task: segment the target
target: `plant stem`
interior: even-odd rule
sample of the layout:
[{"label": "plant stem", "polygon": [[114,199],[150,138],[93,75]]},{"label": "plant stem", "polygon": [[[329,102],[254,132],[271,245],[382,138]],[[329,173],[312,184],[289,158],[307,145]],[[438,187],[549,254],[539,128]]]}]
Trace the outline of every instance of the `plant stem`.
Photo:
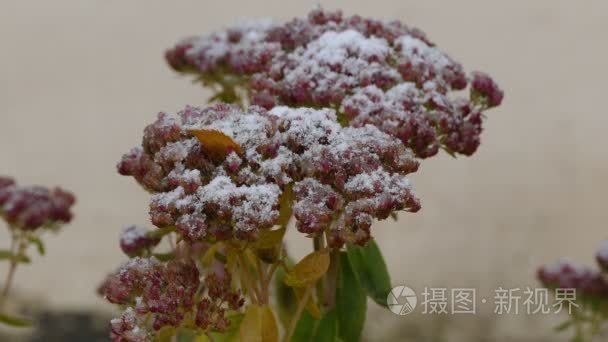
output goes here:
[{"label": "plant stem", "polygon": [[272,264],[267,273],[265,277],[264,282],[263,284],[264,288],[268,290],[270,286],[270,283],[275,272],[278,268],[281,264],[282,265],[280,261],[275,262],[277,263]]},{"label": "plant stem", "polygon": [[209,332],[205,332],[206,337],[210,340],[208,341],[214,342],[216,341],[214,337]]},{"label": "plant stem", "polygon": [[[324,290],[325,286],[326,286],[325,282],[326,282],[325,276],[317,282],[316,287],[317,301],[323,306],[325,306],[324,297],[325,297]],[[316,236],[313,241],[314,249],[315,251],[319,251],[323,249],[325,246],[324,235],[319,235],[321,236]]]},{"label": "plant stem", "polygon": [[25,246],[21,240],[21,236],[17,236],[13,232],[11,242],[11,258],[9,266],[9,270],[1,293],[0,294],[0,312],[4,305],[9,293],[14,277],[15,272],[18,264],[17,256],[21,255]]},{"label": "plant stem", "polygon": [[247,288],[250,294],[251,298],[254,303],[259,304],[261,296],[258,289],[251,280],[249,269],[241,252],[237,253],[240,264],[241,264],[243,281],[244,281]]},{"label": "plant stem", "polygon": [[291,320],[287,331],[283,340],[283,342],[290,342],[291,339],[295,331],[297,324],[308,301],[308,299],[312,292],[312,286],[309,286],[306,290],[305,294],[302,297]]},{"label": "plant stem", "polygon": [[268,289],[266,285],[266,269],[264,265],[263,265],[258,257],[256,257],[256,262],[255,264],[258,275],[258,281],[259,283],[258,287],[261,295],[260,302],[262,304],[268,303],[269,297],[269,293]]},{"label": "plant stem", "polygon": [[340,262],[340,253],[339,249],[335,249],[330,251],[330,265],[325,277],[326,284],[325,285],[325,304],[328,309],[332,309],[335,304],[336,293],[337,283],[337,278],[339,270]]}]

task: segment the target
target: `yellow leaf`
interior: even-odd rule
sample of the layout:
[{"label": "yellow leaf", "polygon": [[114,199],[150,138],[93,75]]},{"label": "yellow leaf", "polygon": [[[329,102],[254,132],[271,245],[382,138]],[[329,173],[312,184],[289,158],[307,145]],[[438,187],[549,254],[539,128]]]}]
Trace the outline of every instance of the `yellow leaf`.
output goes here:
[{"label": "yellow leaf", "polygon": [[[317,320],[321,319],[321,313],[313,296],[309,296],[306,305],[306,309],[311,316]],[[305,294],[307,289],[305,288],[298,287],[294,287],[293,290],[296,296],[298,302],[300,301]]]},{"label": "yellow leaf", "polygon": [[286,229],[287,228],[283,227],[278,229],[273,230],[267,229],[260,230],[260,234],[258,238],[253,245],[257,249],[266,249],[274,247],[278,245],[282,242]]},{"label": "yellow leaf", "polygon": [[[237,271],[237,261],[238,257],[237,253],[238,253],[236,249],[228,245],[226,249],[226,264],[225,266],[227,271],[231,274],[235,274]],[[232,289],[236,289],[239,288],[238,282],[237,281],[238,277],[232,277],[232,281],[231,283]]]},{"label": "yellow leaf", "polygon": [[262,323],[263,319],[263,308],[255,304],[250,304],[247,308],[242,322],[241,323],[239,331],[240,339],[241,341],[252,342],[264,342],[263,339]]},{"label": "yellow leaf", "polygon": [[261,230],[258,238],[254,244],[252,245],[258,258],[267,263],[272,264],[277,262],[280,256],[281,246],[290,219],[292,215],[293,193],[291,185],[286,185],[279,200],[280,212],[278,222],[280,228],[272,230],[268,229]]},{"label": "yellow leaf", "polygon": [[218,130],[206,129],[198,130],[192,129],[187,132],[196,137],[200,142],[205,151],[212,157],[222,159],[232,152],[242,154],[242,149],[240,145],[231,138]]},{"label": "yellow leaf", "polygon": [[325,250],[321,251],[316,251],[306,256],[291,269],[284,277],[284,283],[289,286],[294,287],[306,287],[314,285],[327,271],[330,263],[330,259],[328,251]]},{"label": "yellow leaf", "polygon": [[292,184],[288,184],[283,191],[279,200],[280,211],[279,214],[279,223],[282,227],[286,227],[292,215],[292,209],[294,197],[292,188]]},{"label": "yellow leaf", "polygon": [[255,267],[257,257],[256,256],[251,249],[246,249],[244,250],[245,262],[247,262],[251,267]]},{"label": "yellow leaf", "polygon": [[262,342],[279,342],[279,335],[277,323],[274,315],[272,311],[268,305],[264,305],[262,308]]},{"label": "yellow leaf", "polygon": [[173,327],[163,327],[157,334],[155,338],[155,342],[168,342],[172,341],[173,337],[175,337],[176,333],[176,329]]},{"label": "yellow leaf", "polygon": [[193,342],[210,342],[209,338],[205,335],[199,335],[194,338]]}]

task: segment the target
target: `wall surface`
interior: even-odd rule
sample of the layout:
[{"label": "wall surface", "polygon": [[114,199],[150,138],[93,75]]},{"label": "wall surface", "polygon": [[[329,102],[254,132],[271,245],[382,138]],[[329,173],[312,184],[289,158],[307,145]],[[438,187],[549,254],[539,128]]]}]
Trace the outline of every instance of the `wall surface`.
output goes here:
[{"label": "wall surface", "polygon": [[[479,298],[488,298],[488,305],[478,305],[478,315],[421,315],[396,316],[371,305],[365,338],[370,341],[426,340],[433,341],[555,341],[551,327],[565,317],[515,315],[495,316],[492,304],[495,288],[535,287],[535,267],[564,255],[589,264],[599,240],[606,238],[606,204],[608,160],[605,137],[608,120],[605,114],[608,49],[608,2],[544,0],[526,1],[444,1],[379,0],[373,1],[322,1],[323,7],[387,19],[398,19],[424,30],[433,41],[470,69],[490,72],[506,91],[504,106],[489,112],[481,148],[473,157],[454,160],[445,155],[424,162],[412,181],[424,204],[421,213],[400,215],[398,223],[386,222],[376,227],[375,236],[385,253],[395,284],[405,284],[421,292],[424,287],[475,287]],[[113,167],[123,153],[140,142],[142,129],[162,110],[176,111],[188,104],[203,104],[209,94],[172,72],[163,62],[163,51],[179,38],[223,27],[245,17],[273,17],[281,20],[304,15],[316,2],[287,0],[259,1],[62,0],[44,1],[1,0],[0,9],[0,174],[18,175],[19,182],[63,186],[78,193],[77,217],[60,235],[48,237],[47,256],[18,271],[17,286],[22,293],[37,297],[53,308],[111,309],[94,293],[99,280],[123,260],[116,240],[124,223],[147,224],[147,195],[129,178],[119,176]],[[307,241],[296,237],[290,242],[297,253],[304,253]],[[0,241],[7,241],[6,231],[1,232]]]}]

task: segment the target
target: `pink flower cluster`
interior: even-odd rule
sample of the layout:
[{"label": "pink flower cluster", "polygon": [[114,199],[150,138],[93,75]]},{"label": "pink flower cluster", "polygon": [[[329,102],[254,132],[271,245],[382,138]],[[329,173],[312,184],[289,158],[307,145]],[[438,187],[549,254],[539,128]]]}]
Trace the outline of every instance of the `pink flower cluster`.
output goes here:
[{"label": "pink flower cluster", "polygon": [[[281,25],[265,21],[243,24],[204,36],[187,38],[165,53],[168,62],[175,71],[197,74],[206,84],[224,89],[241,87],[248,96],[251,103],[268,109],[281,105],[293,107],[335,108],[341,123],[360,128],[370,123],[398,138],[422,158],[433,156],[441,146],[450,152],[470,155],[477,150],[482,129],[482,110],[500,105],[504,94],[487,74],[475,73],[467,76],[460,65],[430,42],[422,32],[397,22],[386,22],[358,16],[344,16],[339,12],[314,10],[305,19],[297,18]],[[468,98],[458,96],[455,92],[466,88],[470,82],[470,94]]]},{"label": "pink flower cluster", "polygon": [[111,321],[111,340],[116,341],[148,341],[151,333],[144,321],[150,318],[152,327],[156,332],[164,327],[179,327],[185,319],[192,320],[198,329],[222,332],[231,324],[225,316],[226,310],[238,310],[244,303],[244,299],[231,288],[231,276],[227,272],[209,273],[201,284],[199,271],[192,260],[173,260],[163,264],[154,258],[145,258],[135,257],[127,262],[107,278],[100,291],[111,303],[123,305],[128,307],[121,317]]},{"label": "pink flower cluster", "polygon": [[538,279],[546,286],[552,288],[573,288],[584,295],[596,298],[601,298],[608,299],[608,281],[602,272],[608,272],[608,241],[604,241],[596,253],[596,260],[601,269],[595,269],[588,267],[575,264],[563,258],[554,264],[540,267],[538,271]]},{"label": "pink flower cluster", "polygon": [[151,231],[146,228],[135,225],[131,225],[124,228],[120,238],[120,247],[125,254],[132,257],[136,256],[140,256],[146,252],[148,252],[161,242],[161,238],[153,235],[153,231]]},{"label": "pink flower cluster", "polygon": [[[418,211],[420,205],[405,176],[417,170],[418,164],[413,155],[401,142],[370,125],[360,128],[342,127],[337,123],[334,111],[302,108],[277,107],[270,111],[254,106],[245,111],[234,105],[219,104],[204,109],[188,107],[174,115],[160,113],[156,122],[146,127],[142,145],[124,156],[118,167],[120,174],[133,176],[143,186],[154,193],[151,201],[150,212],[153,224],[161,228],[175,226],[188,241],[230,239],[255,240],[260,229],[272,227],[279,218],[279,199],[286,186],[293,186],[296,196],[294,208],[298,229],[306,234],[319,234],[330,229],[336,246],[348,241],[364,244],[369,238],[369,229],[372,219],[383,219],[396,210]],[[242,151],[232,151],[221,159],[208,152],[200,141],[190,133],[191,129],[220,131],[238,143]]]},{"label": "pink flower cluster", "polygon": [[11,227],[28,231],[32,231],[44,227],[56,227],[57,225],[70,222],[72,218],[71,208],[75,202],[75,198],[73,194],[60,188],[49,189],[39,186],[18,186],[13,179],[6,177],[0,177],[0,216],[4,218]]}]

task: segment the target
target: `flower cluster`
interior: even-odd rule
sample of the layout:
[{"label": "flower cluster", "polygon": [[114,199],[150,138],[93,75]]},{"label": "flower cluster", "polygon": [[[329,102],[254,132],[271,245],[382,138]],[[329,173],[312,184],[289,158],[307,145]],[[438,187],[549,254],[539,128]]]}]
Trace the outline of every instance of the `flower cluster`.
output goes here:
[{"label": "flower cluster", "polygon": [[[151,199],[150,211],[152,222],[160,228],[175,226],[188,241],[236,239],[254,241],[262,228],[269,228],[276,224],[279,217],[279,199],[286,186],[293,186],[295,197],[294,212],[299,230],[308,234],[320,234],[327,230],[331,231],[332,245],[339,246],[349,240],[363,245],[370,237],[369,228],[373,219],[383,219],[396,210],[418,211],[420,205],[404,175],[416,171],[418,164],[412,153],[398,140],[369,125],[360,128],[342,127],[337,123],[334,111],[302,108],[277,107],[270,111],[254,106],[245,111],[236,106],[219,104],[205,109],[189,107],[175,115],[161,113],[156,121],[145,129],[142,146],[125,155],[118,165],[120,174],[133,176],[147,189],[155,193]],[[220,156],[192,134],[192,130],[218,132],[237,144]]]},{"label": "flower cluster", "polygon": [[608,299],[608,281],[602,273],[608,271],[608,241],[603,241],[596,253],[596,260],[600,268],[596,269],[575,264],[565,259],[560,260],[554,264],[540,267],[538,271],[538,279],[546,286],[552,288],[574,288],[584,295],[599,299]]},{"label": "flower cluster", "polygon": [[41,186],[18,186],[13,179],[5,177],[0,177],[0,214],[7,222],[11,227],[27,231],[33,231],[42,227],[54,227],[58,225],[70,222],[72,218],[71,208],[75,202],[75,198],[73,194],[60,188],[49,189]]},{"label": "flower cluster", "polygon": [[[440,50],[420,31],[397,22],[386,22],[358,16],[345,17],[339,12],[314,10],[304,19],[297,18],[283,24],[274,24],[270,22],[246,23],[204,36],[188,38],[180,42],[166,53],[166,59],[173,69],[180,72],[196,73],[206,84],[218,86],[224,91],[234,92],[234,88],[243,88],[251,103],[268,109],[280,105],[295,107],[335,108],[342,124],[359,127],[371,124],[398,138],[422,158],[434,156],[441,146],[450,153],[473,154],[479,145],[482,126],[482,110],[500,105],[504,94],[488,75],[480,73],[465,74],[461,65]],[[470,98],[458,97],[454,92],[465,89],[470,82]]]},{"label": "flower cluster", "polygon": [[99,291],[112,303],[128,306],[122,317],[112,320],[112,341],[146,341],[152,332],[145,322],[149,320],[152,331],[157,331],[165,327],[179,327],[187,320],[193,322],[197,329],[223,332],[231,323],[225,316],[226,310],[237,310],[245,303],[239,293],[231,289],[231,276],[227,272],[209,273],[201,284],[199,271],[192,260],[174,260],[163,263],[154,258],[145,258],[135,257],[127,262],[107,278]]},{"label": "flower cluster", "polygon": [[132,307],[128,307],[122,314],[120,318],[111,319],[110,325],[111,329],[110,334],[110,340],[114,342],[146,342],[151,341],[152,337],[149,331],[141,327],[144,323],[141,317],[140,318]]},{"label": "flower cluster", "polygon": [[571,326],[574,333],[574,340],[590,340],[605,333],[600,327],[608,318],[608,279],[606,275],[608,271],[608,240],[602,242],[595,256],[600,269],[576,264],[564,258],[559,260],[553,264],[540,267],[537,272],[538,278],[544,286],[550,289],[575,289],[575,296],[571,297],[577,310],[570,313],[571,316],[568,321],[560,325],[560,331]]},{"label": "flower cluster", "polygon": [[150,250],[160,243],[162,237],[154,236],[153,232],[143,227],[135,225],[131,225],[124,228],[120,238],[120,247],[125,254],[129,256],[140,256],[145,252]]},{"label": "flower cluster", "polygon": [[600,297],[604,296],[608,296],[608,283],[599,270],[594,269],[576,264],[564,259],[563,259],[551,265],[542,266],[538,271],[538,276],[543,285],[552,288],[573,288],[583,295]]}]

